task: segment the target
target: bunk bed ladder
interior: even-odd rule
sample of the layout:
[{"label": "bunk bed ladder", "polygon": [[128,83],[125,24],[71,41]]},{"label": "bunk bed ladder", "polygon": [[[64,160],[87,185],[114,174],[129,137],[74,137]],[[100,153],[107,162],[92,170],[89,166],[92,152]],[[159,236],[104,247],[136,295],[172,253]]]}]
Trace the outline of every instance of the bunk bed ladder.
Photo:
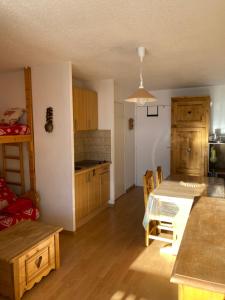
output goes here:
[{"label": "bunk bed ladder", "polygon": [[[21,143],[16,143],[14,144],[4,144],[2,145],[3,163],[3,175],[6,180],[7,184],[11,185],[18,186],[22,195],[25,191],[25,184],[24,173],[23,152],[23,144]],[[10,152],[9,153],[10,148],[8,147],[14,147],[18,149],[12,153],[14,154],[12,156]],[[10,177],[12,177],[12,174],[17,174],[16,177],[19,180],[11,180]],[[12,167],[12,161],[17,161],[17,163],[14,163]],[[11,161],[11,164],[8,163]],[[11,176],[8,175],[11,174]]]}]

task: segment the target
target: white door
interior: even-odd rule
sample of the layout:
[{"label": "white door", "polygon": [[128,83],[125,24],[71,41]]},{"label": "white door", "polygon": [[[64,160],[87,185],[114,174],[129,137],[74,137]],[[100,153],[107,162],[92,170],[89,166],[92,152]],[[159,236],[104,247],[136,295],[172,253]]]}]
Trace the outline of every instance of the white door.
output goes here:
[{"label": "white door", "polygon": [[136,107],[136,120],[135,143],[135,149],[136,171],[136,185],[143,186],[143,176],[147,168],[155,171],[158,165],[162,166],[164,177],[167,177],[170,173],[170,143],[171,121],[171,110],[170,106],[160,106],[158,113],[159,113],[158,117],[147,117],[147,107]]},{"label": "white door", "polygon": [[117,102],[115,102],[115,197],[116,199],[121,196],[125,192],[124,181],[124,104]]}]

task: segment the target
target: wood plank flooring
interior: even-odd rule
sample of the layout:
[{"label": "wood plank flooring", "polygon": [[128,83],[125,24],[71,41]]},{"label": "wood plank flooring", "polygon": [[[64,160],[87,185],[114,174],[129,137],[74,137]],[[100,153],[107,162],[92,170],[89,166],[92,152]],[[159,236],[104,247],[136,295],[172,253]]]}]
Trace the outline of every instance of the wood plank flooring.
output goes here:
[{"label": "wood plank flooring", "polygon": [[141,188],[136,188],[120,198],[114,207],[108,208],[87,224],[82,227],[74,234],[64,232],[60,234],[61,262],[61,267],[58,271],[53,271],[32,289],[24,294],[23,300],[38,300],[42,299],[49,300],[90,300],[169,300],[177,300],[177,287],[169,282],[170,277],[175,259],[175,257],[165,255],[158,253],[163,243],[155,240],[147,249],[144,245],[144,230],[142,226],[142,222],[144,211],[143,196],[143,192]]}]

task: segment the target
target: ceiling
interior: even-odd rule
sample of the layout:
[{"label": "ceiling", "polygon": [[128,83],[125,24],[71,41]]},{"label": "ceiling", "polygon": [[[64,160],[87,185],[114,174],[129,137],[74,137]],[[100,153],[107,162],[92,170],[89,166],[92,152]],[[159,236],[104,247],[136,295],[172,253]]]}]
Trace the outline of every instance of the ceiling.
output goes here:
[{"label": "ceiling", "polygon": [[138,58],[135,49],[142,44],[150,51],[144,61],[144,71],[145,87],[151,89],[158,89],[208,85],[225,83],[225,0],[190,0],[186,1],[174,0],[84,0],[28,0],[0,0],[0,71],[13,70],[26,66],[62,60],[71,60],[73,65],[73,73],[75,77],[82,79],[102,79],[113,78],[126,87],[132,87],[137,85],[138,77]]}]

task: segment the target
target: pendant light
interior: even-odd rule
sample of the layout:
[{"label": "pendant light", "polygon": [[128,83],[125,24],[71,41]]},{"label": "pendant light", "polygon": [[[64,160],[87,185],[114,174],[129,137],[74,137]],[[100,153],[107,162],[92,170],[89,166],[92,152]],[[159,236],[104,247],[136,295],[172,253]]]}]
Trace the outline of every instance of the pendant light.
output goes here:
[{"label": "pendant light", "polygon": [[140,59],[140,81],[139,88],[130,96],[126,99],[125,100],[125,101],[139,104],[143,105],[148,102],[155,102],[156,100],[156,98],[148,91],[144,88],[143,81],[143,66],[142,68],[143,61],[145,54],[145,47],[138,47],[138,55]]}]

